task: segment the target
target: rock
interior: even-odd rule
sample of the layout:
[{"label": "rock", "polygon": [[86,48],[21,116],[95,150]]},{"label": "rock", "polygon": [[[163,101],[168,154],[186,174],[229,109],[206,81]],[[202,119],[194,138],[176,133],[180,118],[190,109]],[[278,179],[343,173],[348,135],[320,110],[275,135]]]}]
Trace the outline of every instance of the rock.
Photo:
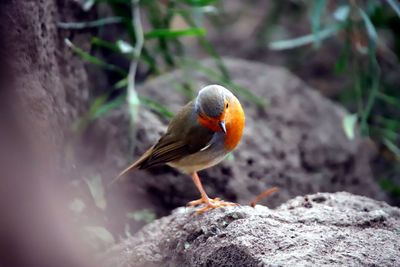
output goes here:
[{"label": "rock", "polygon": [[339,192],[341,193],[321,193],[293,199],[274,210],[259,205],[254,209],[247,206],[223,208],[195,216],[192,208],[178,208],[169,216],[160,219],[146,226],[138,233],[110,250],[104,257],[105,266],[121,267],[136,266],[332,266],[400,266],[400,209],[365,197]]},{"label": "rock", "polygon": [[57,29],[58,21],[80,21],[90,19],[89,13],[83,11],[74,0],[63,1],[49,0],[31,1],[3,0],[0,5],[0,121],[0,211],[2,215],[0,222],[1,250],[5,252],[1,256],[1,265],[8,266],[82,266],[82,246],[78,244],[75,229],[71,222],[71,216],[64,213],[69,200],[66,195],[71,177],[77,177],[68,171],[67,150],[65,146],[73,121],[82,114],[88,101],[88,80],[84,66],[84,62],[65,45],[64,38],[68,38],[78,46],[84,49],[91,46],[87,30],[76,32]]},{"label": "rock", "polygon": [[[21,120],[29,133],[28,137],[33,139],[32,143],[43,149],[52,146],[59,150],[63,148],[67,133],[71,131],[71,123],[81,115],[87,107],[88,97],[88,81],[83,61],[64,43],[64,38],[68,38],[78,46],[86,49],[90,46],[88,31],[74,32],[57,29],[57,23],[61,21],[76,21],[88,19],[88,14],[82,11],[75,1],[40,1],[40,5],[33,1],[19,1],[7,0],[2,6],[0,16],[0,30],[4,41],[2,59],[9,70],[10,75],[6,78],[15,82],[8,88],[4,88],[15,94],[12,100],[13,104],[19,104],[17,116],[22,116]],[[53,155],[53,158],[61,159],[64,155]],[[17,99],[22,103],[17,103]]]},{"label": "rock", "polygon": [[[249,203],[256,195],[273,186],[278,186],[281,190],[268,199],[268,206],[275,207],[295,196],[322,191],[334,192],[343,190],[378,199],[385,199],[384,195],[373,179],[369,165],[370,154],[368,145],[358,136],[351,140],[346,137],[342,128],[342,120],[347,113],[344,109],[323,97],[285,69],[237,59],[224,59],[225,63],[235,84],[245,88],[265,101],[267,105],[263,108],[246,99],[242,94],[235,91],[244,106],[246,117],[246,125],[244,137],[238,148],[233,152],[234,160],[227,159],[223,163],[200,173],[207,192],[213,197],[217,196],[243,204]],[[198,194],[190,178],[167,167],[131,172],[131,186],[143,188],[149,194],[160,209],[168,210],[185,204],[190,200],[197,198]],[[195,70],[188,75],[189,69],[172,72],[149,81],[139,89],[139,93],[149,96],[176,112],[190,98],[176,89],[179,84],[192,77],[191,83],[196,90],[207,84],[219,82]],[[156,141],[165,121],[153,116],[147,116],[147,120],[140,120],[137,127],[137,145],[131,154],[136,158]],[[123,123],[113,123],[112,131],[126,131],[128,119]],[[119,145],[125,137],[111,140],[110,149],[120,147],[126,151],[126,146]],[[200,63],[211,69],[215,68],[211,61],[207,60]],[[115,174],[129,163],[121,160]],[[107,143],[109,139],[104,139],[103,143]],[[120,155],[126,153],[114,152]]]},{"label": "rock", "polygon": [[[296,1],[281,1],[275,2],[259,0],[255,0],[250,3],[237,0],[231,0],[222,6],[217,17],[218,23],[213,20],[209,21],[205,20],[207,31],[207,36],[221,56],[239,58],[261,62],[268,62],[268,64],[286,66],[308,84],[323,94],[335,97],[352,84],[346,75],[335,75],[335,63],[340,54],[341,48],[340,40],[333,38],[328,39],[317,49],[312,46],[303,46],[299,49],[273,50],[268,46],[273,42],[292,38],[310,32],[309,23],[309,15],[306,10],[310,7],[308,3]],[[195,52],[200,50],[188,45]]]}]

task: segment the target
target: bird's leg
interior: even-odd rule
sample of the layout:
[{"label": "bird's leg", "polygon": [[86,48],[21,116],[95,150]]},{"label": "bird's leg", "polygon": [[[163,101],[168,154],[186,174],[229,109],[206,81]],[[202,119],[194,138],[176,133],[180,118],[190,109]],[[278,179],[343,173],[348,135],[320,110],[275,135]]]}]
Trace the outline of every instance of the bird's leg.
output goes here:
[{"label": "bird's leg", "polygon": [[198,210],[197,211],[198,214],[202,213],[210,209],[214,209],[219,207],[228,206],[235,206],[239,204],[228,202],[223,201],[219,198],[210,199],[205,191],[203,187],[200,179],[196,171],[192,175],[192,177],[193,181],[196,187],[199,191],[201,195],[200,199],[189,202],[188,205],[192,207],[203,204],[206,206]]},{"label": "bird's leg", "polygon": [[195,173],[192,173],[192,179],[196,187],[200,193],[201,194],[201,198],[200,199],[189,202],[190,207],[191,206],[194,206],[202,204],[208,204],[210,203],[210,199],[205,191],[203,187],[200,179],[196,171]]}]

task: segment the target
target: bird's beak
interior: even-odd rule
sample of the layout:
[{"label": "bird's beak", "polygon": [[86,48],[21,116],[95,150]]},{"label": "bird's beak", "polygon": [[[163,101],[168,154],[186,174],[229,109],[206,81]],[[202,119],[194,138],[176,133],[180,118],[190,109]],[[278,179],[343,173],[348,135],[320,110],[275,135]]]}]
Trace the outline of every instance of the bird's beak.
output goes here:
[{"label": "bird's beak", "polygon": [[219,123],[218,121],[218,124],[222,131],[226,134],[226,129],[225,122],[224,121],[220,121]]}]

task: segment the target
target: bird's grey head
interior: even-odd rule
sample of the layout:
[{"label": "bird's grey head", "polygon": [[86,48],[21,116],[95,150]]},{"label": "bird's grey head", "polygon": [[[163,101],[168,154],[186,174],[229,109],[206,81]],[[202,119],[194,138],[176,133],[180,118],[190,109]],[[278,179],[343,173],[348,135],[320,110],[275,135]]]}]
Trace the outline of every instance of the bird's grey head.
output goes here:
[{"label": "bird's grey head", "polygon": [[195,102],[195,106],[197,113],[205,115],[212,118],[218,118],[224,113],[226,102],[234,95],[230,91],[222,86],[218,85],[208,85],[200,90],[197,97]]}]

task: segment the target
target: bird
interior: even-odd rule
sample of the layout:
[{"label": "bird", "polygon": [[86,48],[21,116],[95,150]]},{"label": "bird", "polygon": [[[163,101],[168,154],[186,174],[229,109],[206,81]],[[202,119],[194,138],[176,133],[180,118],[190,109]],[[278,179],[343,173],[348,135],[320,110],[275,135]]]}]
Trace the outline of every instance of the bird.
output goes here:
[{"label": "bird", "polygon": [[227,206],[233,206],[238,204],[224,201],[219,198],[209,198],[202,184],[197,172],[213,166],[219,163],[231,152],[236,148],[242,137],[245,124],[245,116],[244,111],[238,99],[231,91],[220,85],[213,84],[204,87],[199,91],[195,99],[186,104],[175,116],[169,123],[166,133],[162,135],[156,144],[152,146],[140,157],[120,173],[114,180],[118,179],[134,169],[145,169],[166,164],[186,174],[191,175],[193,181],[200,194],[200,199],[189,202],[188,206],[200,208],[195,211],[199,214],[211,209]]}]

